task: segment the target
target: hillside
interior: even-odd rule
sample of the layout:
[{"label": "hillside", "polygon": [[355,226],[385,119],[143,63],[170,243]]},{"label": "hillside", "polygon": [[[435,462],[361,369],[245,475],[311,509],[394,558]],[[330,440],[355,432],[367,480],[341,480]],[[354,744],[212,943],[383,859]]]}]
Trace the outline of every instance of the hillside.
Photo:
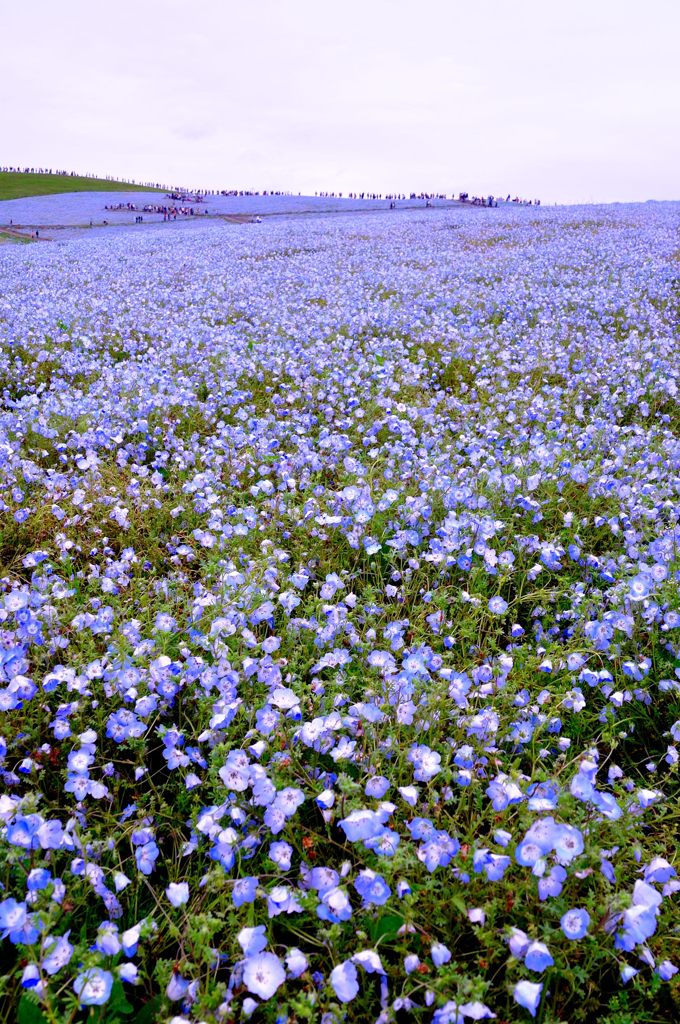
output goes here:
[{"label": "hillside", "polygon": [[65,175],[7,172],[0,172],[0,200],[16,199],[25,197],[89,191],[106,192],[134,191],[139,192],[158,192],[163,190],[132,184],[128,182],[96,178]]}]

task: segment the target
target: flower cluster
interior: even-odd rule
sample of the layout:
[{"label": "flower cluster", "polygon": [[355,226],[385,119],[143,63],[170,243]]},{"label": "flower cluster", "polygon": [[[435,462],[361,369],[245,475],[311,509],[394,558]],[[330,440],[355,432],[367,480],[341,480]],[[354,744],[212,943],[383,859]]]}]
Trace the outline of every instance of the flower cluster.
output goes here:
[{"label": "flower cluster", "polygon": [[676,205],[577,210],[448,210],[271,220],[257,230],[210,223],[170,236],[160,229],[0,251],[0,774],[0,941],[22,1018],[75,1019],[83,1007],[102,1006],[118,1021],[142,1012],[178,1022],[257,1020],[433,1021],[605,1018],[618,1007],[637,1020],[672,1019],[677,995],[677,852],[674,837],[680,734],[680,368],[675,347],[679,315]]}]

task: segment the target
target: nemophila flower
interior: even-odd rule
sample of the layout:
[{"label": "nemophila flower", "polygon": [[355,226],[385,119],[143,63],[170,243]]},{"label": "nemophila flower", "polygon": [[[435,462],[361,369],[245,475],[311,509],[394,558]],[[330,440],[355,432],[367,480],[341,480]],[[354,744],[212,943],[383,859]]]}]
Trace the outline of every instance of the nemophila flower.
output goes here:
[{"label": "nemophila flower", "polygon": [[130,962],[126,962],[119,965],[116,969],[117,973],[121,980],[129,984],[136,984],[139,976],[139,969],[136,964]]},{"label": "nemophila flower", "polygon": [[554,847],[555,855],[560,864],[567,865],[583,852],[584,846],[584,841],[581,832],[573,826],[567,825],[560,825],[556,830],[554,842]]},{"label": "nemophila flower", "polygon": [[443,1007],[436,1009],[432,1019],[432,1024],[465,1024],[465,1019],[458,1003],[454,1001],[448,1001]]},{"label": "nemophila flower", "polygon": [[663,981],[668,981],[677,974],[679,969],[669,960],[666,960],[657,966],[656,972]]},{"label": "nemophila flower", "polygon": [[30,990],[37,994],[42,994],[44,988],[44,984],[41,980],[40,970],[38,966],[34,964],[28,964],[24,969],[22,974],[21,983],[22,987]]},{"label": "nemophila flower", "polygon": [[131,879],[126,876],[123,872],[118,871],[114,875],[114,885],[116,892],[120,892],[126,888],[131,883]]},{"label": "nemophila flower", "polygon": [[539,843],[530,839],[525,839],[517,848],[515,852],[515,860],[521,865],[527,867],[532,867],[539,861],[544,858],[546,852]]},{"label": "nemophila flower", "polygon": [[46,888],[52,880],[51,873],[45,868],[38,868],[30,870],[26,882],[26,887],[29,892],[40,891]]},{"label": "nemophila flower", "polygon": [[290,869],[293,850],[291,845],[284,841],[275,841],[270,844],[269,849],[269,857],[277,866],[280,870],[285,871]]},{"label": "nemophila flower", "polygon": [[166,997],[172,1002],[176,1002],[185,998],[188,992],[190,983],[182,974],[175,970],[173,970],[165,990]]},{"label": "nemophila flower", "polygon": [[488,601],[488,607],[490,612],[495,615],[503,615],[507,611],[508,605],[506,601],[499,595],[497,595]]},{"label": "nemophila flower", "polygon": [[337,923],[348,920],[352,917],[352,909],[350,901],[346,891],[341,886],[336,886],[332,888],[325,890],[321,893],[321,902],[317,907],[317,915],[320,919],[329,921],[333,923]]},{"label": "nemophila flower", "polygon": [[441,763],[441,755],[435,751],[424,745],[415,745],[409,750],[408,759],[414,766],[414,780],[421,782],[426,782],[431,780],[440,771]]},{"label": "nemophila flower", "polygon": [[386,857],[393,857],[400,843],[401,839],[398,833],[393,830],[385,827],[379,834],[365,841],[364,846],[378,855]]},{"label": "nemophila flower", "polygon": [[159,850],[155,841],[151,840],[143,845],[137,846],[135,850],[135,857],[138,870],[147,876],[152,873],[155,867],[155,863],[159,855]]},{"label": "nemophila flower", "polygon": [[517,958],[522,958],[529,946],[530,940],[526,933],[520,929],[512,927],[507,938],[508,944],[512,955]]},{"label": "nemophila flower", "polygon": [[460,1010],[463,1016],[474,1020],[495,1019],[496,1015],[484,1004],[478,1001],[464,1003],[460,1006]]},{"label": "nemophila flower", "polygon": [[404,959],[404,970],[406,974],[410,974],[417,970],[420,964],[420,960],[417,954],[408,954]]},{"label": "nemophila flower", "polygon": [[565,868],[560,865],[554,865],[548,874],[538,879],[538,889],[539,899],[543,901],[549,898],[554,898],[560,895],[567,876]]},{"label": "nemophila flower", "polygon": [[364,841],[378,834],[383,828],[382,814],[367,809],[353,811],[344,819],[338,822],[339,826],[343,829],[346,837],[350,842]]},{"label": "nemophila flower", "polygon": [[94,967],[80,973],[76,978],[73,985],[74,990],[79,997],[81,1006],[95,1006],[104,1005],[109,1000],[114,979],[112,974],[108,971]]},{"label": "nemophila flower", "polygon": [[534,941],[529,943],[524,954],[524,963],[527,968],[537,972],[541,972],[555,963],[546,945],[539,941]]},{"label": "nemophila flower", "polygon": [[165,891],[168,899],[172,906],[177,908],[187,903],[189,899],[189,888],[188,883],[184,882],[178,883],[173,883],[169,884]]},{"label": "nemophila flower", "polygon": [[359,874],[354,882],[354,887],[364,902],[364,905],[374,904],[379,906],[385,904],[389,898],[391,891],[389,887],[382,876],[369,869],[363,869]]},{"label": "nemophila flower", "polygon": [[398,790],[402,798],[409,806],[414,807],[418,801],[419,793],[418,787],[412,786],[399,787]]},{"label": "nemophila flower", "polygon": [[376,973],[383,976],[385,973],[381,960],[377,952],[373,950],[364,950],[353,955],[352,961],[361,965],[364,970],[368,973]]},{"label": "nemophila flower", "polygon": [[252,957],[260,953],[266,948],[267,942],[264,925],[242,928],[237,937],[238,941],[246,957]]},{"label": "nemophila flower", "polygon": [[378,775],[370,778],[366,784],[365,789],[366,796],[381,799],[386,793],[390,787],[389,780],[383,776]]},{"label": "nemophila flower", "polygon": [[297,978],[301,976],[308,968],[308,961],[304,954],[296,947],[291,947],[285,957],[285,962],[290,977]]},{"label": "nemophila flower", "polygon": [[154,626],[155,630],[162,632],[171,632],[175,631],[177,627],[177,623],[173,616],[167,613],[163,613],[161,612],[156,615]]},{"label": "nemophila flower", "polygon": [[269,705],[266,705],[256,711],[256,726],[259,732],[265,735],[269,735],[277,728],[281,718],[280,713]]},{"label": "nemophila flower", "polygon": [[629,599],[635,602],[641,601],[648,597],[653,587],[653,581],[651,577],[645,574],[638,574],[629,581]]},{"label": "nemophila flower", "polygon": [[446,946],[440,943],[433,943],[431,947],[430,953],[433,963],[438,967],[450,961],[451,957],[451,952]]},{"label": "nemophila flower", "polygon": [[676,870],[665,858],[659,857],[654,857],[644,869],[644,875],[645,881],[662,884],[667,882],[676,875]]},{"label": "nemophila flower", "polygon": [[9,936],[11,941],[20,941],[17,939],[12,939],[12,934],[19,935],[27,921],[27,911],[25,902],[18,903],[15,899],[10,897],[4,900],[0,905],[0,930],[2,930],[2,937],[5,938]]},{"label": "nemophila flower", "polygon": [[260,952],[246,958],[243,969],[243,981],[249,991],[263,1000],[270,999],[285,980],[285,971],[279,959],[271,952]]},{"label": "nemophila flower", "polygon": [[71,931],[67,931],[63,936],[53,937],[49,936],[44,938],[42,942],[42,954],[41,967],[43,971],[49,975],[54,975],[65,966],[69,963],[73,954],[73,947],[70,943],[68,937]]},{"label": "nemophila flower", "polygon": [[283,913],[291,914],[302,912],[302,907],[296,898],[294,891],[287,886],[283,885],[279,885],[274,887],[267,895],[267,908],[269,917],[271,918]]},{"label": "nemophila flower", "polygon": [[112,922],[105,922],[98,928],[95,944],[95,948],[107,955],[115,955],[121,950],[121,942],[118,933],[118,929],[116,924]]},{"label": "nemophila flower", "polygon": [[332,867],[313,867],[305,876],[305,884],[321,893],[323,893],[337,886],[340,879],[338,872]]},{"label": "nemophila flower", "polygon": [[574,909],[566,912],[561,919],[561,927],[563,932],[567,938],[574,940],[582,938],[586,933],[590,920],[590,915],[584,910]]},{"label": "nemophila flower", "polygon": [[513,992],[513,998],[520,1006],[528,1010],[533,1018],[536,1016],[536,1012],[540,1003],[543,986],[543,983],[533,983],[528,981],[522,980],[515,985]]},{"label": "nemophila flower", "polygon": [[347,960],[336,966],[331,972],[329,980],[337,998],[343,1003],[351,1002],[356,996],[359,990],[357,971],[355,965],[349,960]]},{"label": "nemophila flower", "polygon": [[236,880],[232,888],[232,900],[235,907],[239,907],[246,903],[250,903],[254,901],[256,894],[259,881],[257,877],[251,876]]}]

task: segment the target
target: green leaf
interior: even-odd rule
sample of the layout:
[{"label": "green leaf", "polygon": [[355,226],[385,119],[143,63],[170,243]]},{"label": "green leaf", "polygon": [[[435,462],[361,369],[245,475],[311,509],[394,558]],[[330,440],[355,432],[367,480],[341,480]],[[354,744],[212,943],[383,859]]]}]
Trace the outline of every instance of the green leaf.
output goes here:
[{"label": "green leaf", "polygon": [[394,940],[397,936],[399,930],[404,923],[404,919],[400,916],[396,914],[384,914],[376,921],[371,921],[367,929],[374,943],[379,939]]},{"label": "green leaf", "polygon": [[117,978],[113,984],[111,994],[107,1006],[108,1011],[112,1014],[124,1016],[130,1015],[133,1011],[133,1007],[127,999],[122,982]]},{"label": "green leaf", "polygon": [[159,1018],[161,1009],[164,1001],[162,995],[158,994],[142,1006],[135,1016],[135,1024],[154,1024]]},{"label": "green leaf", "polygon": [[30,996],[24,993],[21,998],[18,1006],[17,1019],[17,1024],[47,1024],[47,1019],[44,1015],[39,1006]]}]

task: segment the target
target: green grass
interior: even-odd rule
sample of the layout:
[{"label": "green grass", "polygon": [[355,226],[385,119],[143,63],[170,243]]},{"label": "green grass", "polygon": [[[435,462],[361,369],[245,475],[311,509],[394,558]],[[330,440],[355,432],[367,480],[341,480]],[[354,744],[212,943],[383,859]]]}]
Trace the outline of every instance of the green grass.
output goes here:
[{"label": "green grass", "polygon": [[161,192],[165,190],[145,186],[135,185],[128,182],[86,177],[10,172],[0,172],[0,200],[7,200],[33,196],[59,194],[71,192],[90,191],[104,191],[108,192],[127,191]]},{"label": "green grass", "polygon": [[21,238],[17,235],[4,231],[0,231],[0,244],[24,244],[28,243],[32,240],[29,237]]}]

